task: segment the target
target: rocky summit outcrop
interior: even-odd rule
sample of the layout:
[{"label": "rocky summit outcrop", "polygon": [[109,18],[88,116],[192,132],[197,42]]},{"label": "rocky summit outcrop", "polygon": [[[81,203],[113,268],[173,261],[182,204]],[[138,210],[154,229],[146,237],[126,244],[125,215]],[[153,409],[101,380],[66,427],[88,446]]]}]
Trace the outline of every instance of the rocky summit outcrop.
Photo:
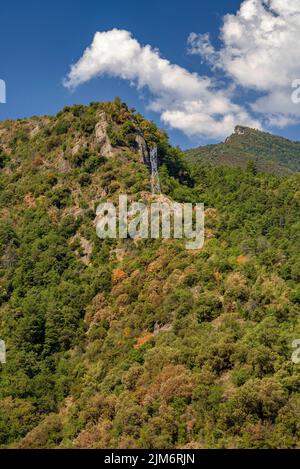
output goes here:
[{"label": "rocky summit outcrop", "polygon": [[250,130],[249,128],[242,126],[236,126],[234,130],[235,134],[239,135],[243,135],[248,131],[246,130]]}]

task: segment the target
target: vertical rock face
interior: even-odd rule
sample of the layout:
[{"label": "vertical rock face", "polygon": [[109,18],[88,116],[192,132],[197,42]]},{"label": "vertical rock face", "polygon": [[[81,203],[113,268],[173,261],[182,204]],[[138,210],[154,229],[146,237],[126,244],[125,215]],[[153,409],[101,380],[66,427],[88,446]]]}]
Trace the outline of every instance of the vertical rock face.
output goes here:
[{"label": "vertical rock face", "polygon": [[160,182],[159,178],[158,167],[158,158],[157,145],[150,150],[150,154],[151,174],[151,186],[152,194],[160,194],[161,192]]},{"label": "vertical rock face", "polygon": [[138,147],[139,154],[140,156],[140,160],[141,162],[147,164],[150,168],[150,157],[148,148],[145,140],[141,132],[139,130],[137,134],[135,140]]},{"label": "vertical rock face", "polygon": [[5,342],[2,340],[0,340],[0,363],[5,364],[6,362],[6,349]]},{"label": "vertical rock face", "polygon": [[109,157],[113,155],[113,150],[109,137],[107,133],[108,125],[108,123],[105,112],[101,112],[98,117],[99,119],[98,123],[96,124],[95,131],[96,141],[97,143],[100,147],[100,151],[102,156]]}]

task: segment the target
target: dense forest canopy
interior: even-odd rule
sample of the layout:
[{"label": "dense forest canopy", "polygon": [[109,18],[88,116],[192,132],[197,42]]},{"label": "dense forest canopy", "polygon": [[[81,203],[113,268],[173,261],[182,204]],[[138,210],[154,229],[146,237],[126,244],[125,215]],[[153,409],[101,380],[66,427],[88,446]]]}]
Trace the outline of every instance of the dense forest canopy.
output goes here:
[{"label": "dense forest canopy", "polygon": [[[95,103],[65,108],[56,116],[0,122],[0,336],[7,344],[7,363],[0,366],[0,447],[28,448],[300,448],[300,366],[291,361],[293,339],[300,339],[300,219],[300,173],[289,176],[260,172],[252,163],[243,168],[213,165],[186,156],[170,145],[166,134],[117,99],[112,103]],[[206,203],[205,246],[199,251],[187,251],[182,240],[99,240],[94,224],[96,206],[100,201],[115,200],[121,192],[138,202],[145,193],[151,197],[148,166],[142,163],[136,142],[137,132],[148,145],[157,144],[160,164],[160,177],[163,194],[178,202]],[[106,116],[107,134],[105,153],[97,124],[103,112]],[[270,135],[270,148],[275,144]]]}]

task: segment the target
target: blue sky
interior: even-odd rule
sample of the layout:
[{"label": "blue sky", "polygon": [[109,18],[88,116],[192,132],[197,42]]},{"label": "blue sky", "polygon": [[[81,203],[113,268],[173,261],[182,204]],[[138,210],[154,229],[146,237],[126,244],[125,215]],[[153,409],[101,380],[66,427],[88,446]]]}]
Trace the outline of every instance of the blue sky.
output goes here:
[{"label": "blue sky", "polygon": [[[34,115],[54,114],[64,106],[76,103],[87,104],[92,101],[112,100],[117,96],[146,116],[168,130],[172,143],[180,145],[185,148],[212,141],[223,140],[217,135],[202,135],[192,131],[184,132],[168,122],[160,120],[161,113],[149,110],[149,92],[147,88],[139,89],[117,76],[111,77],[104,73],[102,77],[85,81],[72,92],[61,84],[68,73],[71,65],[78,61],[86,47],[90,45],[96,32],[108,31],[116,28],[129,31],[141,46],[148,44],[159,49],[160,57],[165,58],[190,72],[217,78],[219,87],[227,87],[231,84],[223,70],[214,70],[195,50],[197,46],[197,37],[194,43],[194,54],[187,54],[187,38],[191,32],[202,33],[209,32],[211,41],[217,49],[221,47],[219,35],[225,13],[236,14],[242,2],[235,0],[210,0],[210,2],[195,0],[171,0],[144,2],[140,0],[114,0],[108,1],[84,0],[53,0],[47,3],[36,0],[20,1],[13,0],[1,4],[0,54],[1,58],[0,78],[5,80],[7,87],[7,104],[0,104],[0,119],[28,117]],[[237,88],[233,98],[235,103],[242,104],[244,100],[256,99],[267,90],[254,90],[248,83],[246,88]],[[298,139],[299,124],[293,121],[284,128],[273,128],[271,124],[267,129],[290,138]],[[250,118],[257,118],[257,114],[253,113]]]}]

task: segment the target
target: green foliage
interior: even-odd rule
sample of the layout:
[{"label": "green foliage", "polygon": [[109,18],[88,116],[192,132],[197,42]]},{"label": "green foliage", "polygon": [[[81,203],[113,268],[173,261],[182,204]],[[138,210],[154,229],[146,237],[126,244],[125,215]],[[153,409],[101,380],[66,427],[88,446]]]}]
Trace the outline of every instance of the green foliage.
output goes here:
[{"label": "green foliage", "polygon": [[[117,99],[111,103],[95,103],[64,108],[56,117],[2,123],[0,162],[0,312],[1,338],[7,343],[7,363],[0,367],[0,446],[24,448],[179,448],[297,448],[300,443],[299,411],[300,368],[291,362],[293,340],[300,337],[299,176],[285,177],[262,173],[254,153],[270,158],[268,148],[283,151],[281,163],[291,165],[291,144],[263,135],[254,146],[253,134],[234,137],[226,145],[231,148],[244,147],[241,137],[246,137],[250,164],[245,169],[188,162],[180,150],[171,146],[164,132]],[[100,200],[118,201],[119,193],[127,193],[132,201],[151,199],[149,169],[141,163],[135,143],[136,132],[142,133],[149,147],[158,145],[161,183],[164,195],[178,202],[204,202],[206,207],[206,240],[202,251],[186,251],[182,240],[99,240],[95,232],[95,211]],[[110,137],[116,136],[114,156],[103,158],[94,131],[100,111],[106,114]]]},{"label": "green foliage", "polygon": [[0,169],[3,169],[8,162],[9,158],[1,148],[0,149]]},{"label": "green foliage", "polygon": [[198,304],[197,315],[199,322],[210,320],[220,316],[221,311],[223,306],[222,302],[218,296],[212,293],[209,293],[202,296]]},{"label": "green foliage", "polygon": [[66,120],[60,119],[55,126],[54,130],[57,135],[62,135],[67,133],[71,126],[71,122],[70,122]]}]

